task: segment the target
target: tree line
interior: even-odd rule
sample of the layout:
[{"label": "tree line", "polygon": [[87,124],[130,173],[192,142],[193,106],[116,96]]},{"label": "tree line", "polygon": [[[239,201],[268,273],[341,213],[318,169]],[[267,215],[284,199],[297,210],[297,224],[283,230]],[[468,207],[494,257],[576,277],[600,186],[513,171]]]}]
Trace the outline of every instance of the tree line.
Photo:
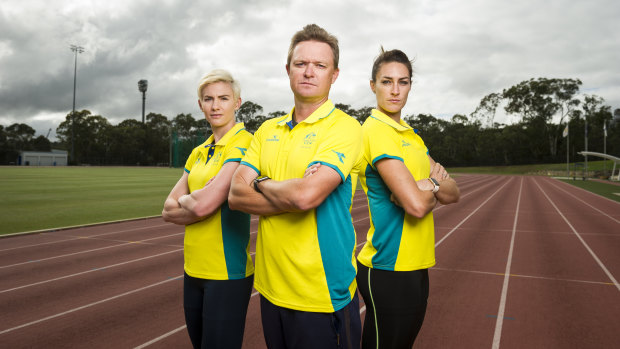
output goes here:
[{"label": "tree line", "polygon": [[[570,162],[584,160],[577,152],[585,149],[586,121],[588,132],[588,151],[604,152],[604,124],[607,132],[607,153],[620,156],[620,109],[616,109],[614,115],[601,97],[580,93],[581,80],[575,79],[556,79],[538,78],[524,81],[514,86],[485,96],[470,115],[456,114],[449,121],[428,114],[406,115],[403,119],[418,130],[434,159],[447,166],[492,166],[566,162],[566,139],[562,134],[568,124]],[[53,143],[41,135],[35,138],[35,129],[19,122],[5,127],[0,124],[0,164],[14,163],[20,150],[48,151],[53,148],[70,151],[70,164],[109,165],[182,166],[191,149],[206,140],[211,131],[209,125],[203,117],[196,119],[190,114],[179,114],[170,120],[164,114],[148,113],[145,124],[135,119],[127,119],[114,126],[102,115],[93,115],[87,109],[68,114],[56,130],[58,141]],[[269,112],[266,116],[261,105],[246,100],[237,113],[237,121],[242,121],[252,134],[266,119],[286,115],[284,111]],[[357,109],[349,105],[340,103],[335,106],[363,123],[373,107],[367,106]],[[498,111],[517,120],[509,124],[496,122]]]}]

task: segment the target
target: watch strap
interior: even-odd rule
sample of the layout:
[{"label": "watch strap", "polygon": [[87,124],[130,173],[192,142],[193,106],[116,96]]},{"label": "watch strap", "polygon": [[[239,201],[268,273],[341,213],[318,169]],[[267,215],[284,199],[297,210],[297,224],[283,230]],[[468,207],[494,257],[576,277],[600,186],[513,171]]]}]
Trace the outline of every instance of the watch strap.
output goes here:
[{"label": "watch strap", "polygon": [[440,186],[439,182],[435,179],[431,177],[429,177],[428,180],[433,184],[433,188],[432,192],[435,193],[439,191]]}]

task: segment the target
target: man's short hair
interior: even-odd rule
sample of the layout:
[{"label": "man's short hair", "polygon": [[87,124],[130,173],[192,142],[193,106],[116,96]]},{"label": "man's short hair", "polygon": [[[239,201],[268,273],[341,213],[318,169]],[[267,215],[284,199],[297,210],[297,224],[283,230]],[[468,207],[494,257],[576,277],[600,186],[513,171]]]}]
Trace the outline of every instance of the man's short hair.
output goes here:
[{"label": "man's short hair", "polygon": [[293,35],[289,48],[287,60],[287,68],[290,64],[294,48],[301,42],[308,41],[316,41],[328,44],[332,50],[334,61],[334,68],[338,70],[339,53],[338,39],[333,35],[327,32],[326,30],[315,24],[307,24],[304,28]]},{"label": "man's short hair", "polygon": [[218,82],[229,82],[233,91],[234,99],[237,100],[240,96],[241,89],[238,81],[234,80],[232,76],[228,71],[221,69],[215,69],[207,74],[200,80],[199,85],[197,91],[199,100],[202,100],[202,91],[204,87],[210,84]]}]

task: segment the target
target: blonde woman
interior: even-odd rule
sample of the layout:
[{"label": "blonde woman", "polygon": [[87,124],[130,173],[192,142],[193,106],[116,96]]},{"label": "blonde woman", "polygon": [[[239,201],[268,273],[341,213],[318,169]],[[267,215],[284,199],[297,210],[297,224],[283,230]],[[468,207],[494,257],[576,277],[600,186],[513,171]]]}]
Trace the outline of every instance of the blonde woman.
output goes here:
[{"label": "blonde woman", "polygon": [[226,70],[214,70],[201,79],[198,89],[198,105],[214,132],[205,142],[194,149],[187,160],[183,174],[166,199],[162,214],[165,221],[186,226],[184,244],[184,306],[187,329],[194,348],[241,348],[247,310],[252,288],[254,268],[249,252],[250,232],[250,215],[230,209],[227,200],[231,179],[252,139],[252,135],[246,131],[242,123],[235,123],[235,111],[239,109],[241,102],[239,85]]}]

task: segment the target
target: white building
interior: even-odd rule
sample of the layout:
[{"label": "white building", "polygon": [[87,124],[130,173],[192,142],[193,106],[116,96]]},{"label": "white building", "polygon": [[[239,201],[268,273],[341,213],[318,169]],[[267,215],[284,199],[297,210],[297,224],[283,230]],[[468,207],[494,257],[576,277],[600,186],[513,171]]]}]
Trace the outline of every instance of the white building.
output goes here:
[{"label": "white building", "polygon": [[26,166],[67,166],[68,162],[68,155],[67,151],[63,150],[52,149],[52,152],[32,151],[20,151],[18,156],[17,165]]}]

